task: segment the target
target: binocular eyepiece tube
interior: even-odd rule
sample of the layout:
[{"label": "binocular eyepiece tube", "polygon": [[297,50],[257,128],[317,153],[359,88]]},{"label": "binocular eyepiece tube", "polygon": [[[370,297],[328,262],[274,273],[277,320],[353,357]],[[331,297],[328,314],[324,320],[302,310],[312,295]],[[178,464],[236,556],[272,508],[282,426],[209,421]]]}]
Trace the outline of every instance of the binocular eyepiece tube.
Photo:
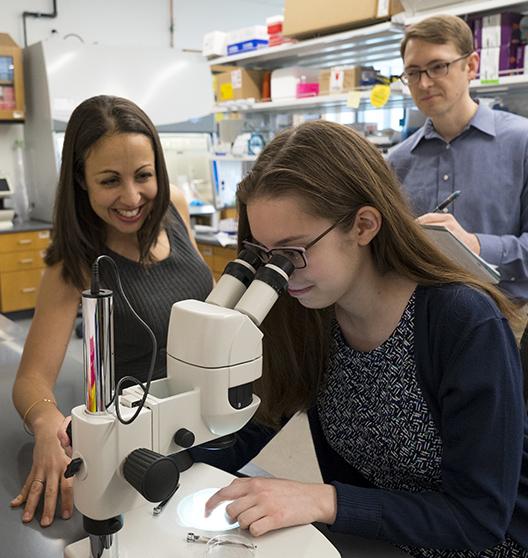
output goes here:
[{"label": "binocular eyepiece tube", "polygon": [[233,308],[249,286],[253,280],[257,269],[261,264],[260,258],[253,252],[244,248],[239,254],[236,259],[228,263],[222,275],[213,289],[207,298],[205,302],[225,308]]},{"label": "binocular eyepiece tube", "polygon": [[265,265],[259,268],[252,283],[236,304],[234,309],[248,316],[258,327],[260,325],[280,295],[287,286],[289,278],[294,270],[294,265],[289,259],[281,255],[277,254],[272,256],[271,260]]}]

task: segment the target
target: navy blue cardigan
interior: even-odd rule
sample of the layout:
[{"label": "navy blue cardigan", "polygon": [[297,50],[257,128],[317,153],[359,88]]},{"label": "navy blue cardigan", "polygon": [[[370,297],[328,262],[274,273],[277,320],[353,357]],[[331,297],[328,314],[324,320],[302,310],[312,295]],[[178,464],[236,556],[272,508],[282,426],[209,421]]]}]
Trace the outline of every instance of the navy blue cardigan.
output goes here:
[{"label": "navy blue cardigan", "polygon": [[[493,302],[485,295],[464,285],[446,285],[438,287],[418,287],[416,291],[415,350],[418,380],[442,439],[442,490],[413,493],[400,490],[385,490],[374,487],[328,445],[321,428],[315,407],[308,412],[311,431],[324,482],[333,484],[337,492],[337,516],[331,530],[384,540],[397,544],[446,549],[465,549],[478,551],[495,546],[508,534],[528,550],[528,420],[522,396],[522,375],[518,351],[509,326]],[[237,442],[233,448],[215,452],[194,448],[190,451],[195,459],[234,472],[251,460],[274,435],[274,431],[252,421],[237,434]]]}]

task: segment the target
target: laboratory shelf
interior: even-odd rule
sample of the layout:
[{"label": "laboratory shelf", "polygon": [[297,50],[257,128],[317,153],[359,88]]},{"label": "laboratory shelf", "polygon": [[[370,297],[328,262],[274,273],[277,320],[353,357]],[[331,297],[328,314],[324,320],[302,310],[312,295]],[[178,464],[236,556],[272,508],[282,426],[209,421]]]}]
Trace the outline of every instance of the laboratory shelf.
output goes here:
[{"label": "laboratory shelf", "polygon": [[251,52],[217,58],[210,61],[211,66],[227,64],[262,69],[273,69],[281,67],[296,66],[332,67],[338,65],[371,65],[376,62],[397,59],[399,55],[399,46],[403,33],[403,25],[385,22],[369,26],[338,33],[301,41],[294,43],[259,49]]},{"label": "laboratory shelf", "polygon": [[517,91],[524,92],[528,87],[528,74],[521,74],[510,76],[500,77],[496,83],[481,83],[480,80],[473,80],[470,85],[472,91],[479,93],[508,92],[513,93]]},{"label": "laboratory shelf", "polygon": [[[241,112],[276,112],[302,110],[318,108],[345,107],[350,101],[350,93],[345,93],[341,94],[316,96],[301,98],[291,98],[265,102],[257,102],[250,99],[235,101],[230,101],[215,105],[213,112],[218,113]],[[401,106],[407,103],[413,103],[409,95],[405,95],[398,89],[393,90],[388,103],[385,108],[395,105]],[[364,109],[369,108],[370,102],[370,88],[360,91],[360,105],[358,109]]]}]

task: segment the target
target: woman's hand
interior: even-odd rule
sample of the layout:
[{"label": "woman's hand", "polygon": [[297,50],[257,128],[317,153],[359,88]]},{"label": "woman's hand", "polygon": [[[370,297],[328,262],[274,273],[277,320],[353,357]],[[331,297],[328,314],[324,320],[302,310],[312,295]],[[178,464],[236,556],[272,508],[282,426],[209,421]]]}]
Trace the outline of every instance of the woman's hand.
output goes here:
[{"label": "woman's hand", "polygon": [[330,524],[334,523],[336,515],[336,491],[332,485],[303,483],[289,480],[262,478],[237,478],[228,486],[215,493],[207,502],[205,508],[206,517],[222,501],[233,500],[226,508],[226,513],[234,520],[238,521],[241,528],[248,529],[253,536],[259,536],[273,530],[290,526],[308,524],[316,521]]},{"label": "woman's hand", "polygon": [[33,463],[32,468],[18,496],[11,501],[11,507],[19,507],[25,504],[22,519],[24,523],[32,522],[37,507],[42,497],[44,497],[44,505],[40,523],[42,527],[47,527],[53,522],[57,504],[57,499],[60,493],[60,510],[62,519],[69,519],[73,512],[73,492],[72,479],[64,478],[64,472],[70,460],[61,446],[57,434],[57,425],[51,424],[35,433],[35,444],[33,452]]}]

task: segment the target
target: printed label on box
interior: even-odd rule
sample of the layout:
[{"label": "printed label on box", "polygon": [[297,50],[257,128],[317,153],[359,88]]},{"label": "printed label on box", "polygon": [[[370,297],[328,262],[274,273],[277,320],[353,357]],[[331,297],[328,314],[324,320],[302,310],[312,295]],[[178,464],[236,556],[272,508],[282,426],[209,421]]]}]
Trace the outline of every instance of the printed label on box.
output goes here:
[{"label": "printed label on box", "polygon": [[238,70],[233,70],[231,73],[231,80],[232,88],[235,89],[240,89],[242,86],[242,73],[240,69]]},{"label": "printed label on box", "polygon": [[389,14],[389,0],[378,0],[377,15],[378,19],[379,18],[387,17]]},{"label": "printed label on box", "polygon": [[336,68],[332,68],[330,72],[330,78],[329,89],[330,93],[338,93],[343,90],[344,80],[344,71],[340,69]]},{"label": "printed label on box", "polygon": [[499,67],[500,47],[493,47],[487,48],[481,50],[480,73],[480,80],[482,84],[499,83]]},{"label": "printed label on box", "polygon": [[483,17],[482,28],[482,37],[481,41],[482,45],[482,48],[500,46],[501,42],[501,14],[496,14],[492,15]]}]

